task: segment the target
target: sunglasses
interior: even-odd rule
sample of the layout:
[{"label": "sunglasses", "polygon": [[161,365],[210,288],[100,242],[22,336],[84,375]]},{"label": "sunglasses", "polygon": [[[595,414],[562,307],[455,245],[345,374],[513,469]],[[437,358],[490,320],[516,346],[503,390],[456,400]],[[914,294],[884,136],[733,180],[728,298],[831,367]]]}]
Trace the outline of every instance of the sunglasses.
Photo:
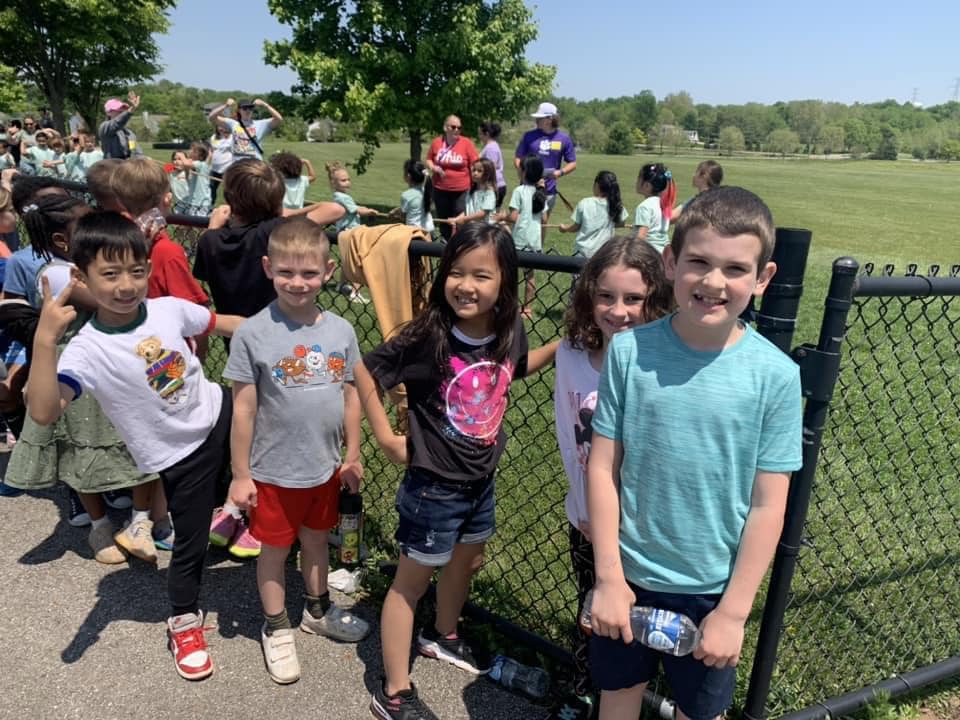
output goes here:
[{"label": "sunglasses", "polygon": [[448,125],[448,129],[451,130],[460,130],[462,126],[458,125]]}]

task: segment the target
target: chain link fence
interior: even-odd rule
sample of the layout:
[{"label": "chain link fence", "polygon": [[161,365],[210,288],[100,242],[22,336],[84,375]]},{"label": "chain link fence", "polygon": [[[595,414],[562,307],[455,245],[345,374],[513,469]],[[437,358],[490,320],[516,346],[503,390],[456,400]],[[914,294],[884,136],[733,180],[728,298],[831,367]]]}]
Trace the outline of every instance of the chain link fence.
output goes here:
[{"label": "chain link fence", "polygon": [[[764,714],[808,718],[849,713],[872,698],[877,683],[960,655],[960,477],[960,278],[960,266],[954,266],[944,278],[936,265],[920,278],[915,266],[908,266],[906,278],[894,278],[892,265],[878,271],[868,264],[854,286],[839,363],[806,520],[780,630],[777,664]],[[906,679],[881,689],[902,692],[914,683]],[[840,306],[832,296],[826,307]]]},{"label": "chain link fence", "polygon": [[[823,413],[804,424],[817,438],[805,438],[809,483],[798,494],[791,490],[797,537],[792,541],[789,517],[760,622],[759,607],[748,623],[737,702],[749,717],[826,715],[824,705],[806,715],[802,709],[900,673],[960,654],[960,571],[960,440],[960,266],[953,266],[940,280],[956,282],[935,292],[907,292],[860,282],[836,327],[827,332],[826,317],[840,301],[828,300],[822,341],[831,348],[824,366],[804,374],[808,415],[815,400]],[[553,424],[553,370],[549,369],[514,384],[504,426],[510,439],[497,472],[497,532],[489,546],[487,563],[475,580],[470,598],[484,616],[511,627],[545,653],[563,662],[571,645],[577,596],[568,554],[567,522],[562,504],[567,484],[557,448]],[[366,542],[379,557],[396,558],[394,498],[403,469],[385,462],[371,435],[366,437],[362,449],[365,473]],[[573,275],[583,262],[573,258],[522,254],[521,266],[537,268],[537,297],[527,331],[532,349],[561,335]],[[372,305],[351,302],[330,283],[318,301],[354,324],[362,353],[380,344],[381,336]],[[191,258],[208,219],[172,215],[170,232]],[[212,337],[205,370],[218,382],[227,357],[221,339]],[[810,390],[809,378],[828,373],[832,361],[838,374],[835,390]],[[780,289],[787,304],[799,300],[805,249],[798,274]],[[787,328],[780,347],[789,346],[793,319],[767,318],[774,328]],[[411,252],[437,256],[440,247],[417,242]],[[865,267],[865,274],[893,279],[893,269]],[[753,665],[748,689],[746,669]]]}]

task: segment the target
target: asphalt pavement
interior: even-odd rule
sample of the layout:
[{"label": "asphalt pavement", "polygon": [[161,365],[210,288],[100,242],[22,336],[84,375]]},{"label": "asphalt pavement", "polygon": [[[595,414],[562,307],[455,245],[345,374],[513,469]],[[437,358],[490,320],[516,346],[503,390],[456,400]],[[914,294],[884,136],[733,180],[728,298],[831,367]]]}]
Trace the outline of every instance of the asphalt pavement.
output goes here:
[{"label": "asphalt pavement", "polygon": [[[103,720],[196,720],[370,718],[369,697],[382,672],[378,627],[379,605],[360,602],[353,609],[376,629],[359,645],[347,645],[304,633],[296,634],[302,673],[300,681],[285,687],[272,682],[264,669],[259,639],[262,618],[257,597],[254,562],[239,562],[220,549],[210,550],[201,594],[208,624],[216,627],[206,635],[215,667],[213,676],[201,682],[187,682],[177,675],[165,643],[167,553],[161,553],[159,567],[133,560],[124,565],[106,566],[96,563],[86,542],[88,528],[75,529],[66,522],[66,489],[62,486],[48,492],[0,499],[0,585],[3,601],[0,616],[0,718]],[[508,720],[545,718],[546,710],[492,683],[435,660],[416,657],[411,676],[423,698],[440,719]],[[288,608],[294,623],[299,619],[301,582],[288,574]],[[127,513],[111,510],[114,523],[119,526]],[[334,594],[339,603],[350,604],[350,597]]]}]

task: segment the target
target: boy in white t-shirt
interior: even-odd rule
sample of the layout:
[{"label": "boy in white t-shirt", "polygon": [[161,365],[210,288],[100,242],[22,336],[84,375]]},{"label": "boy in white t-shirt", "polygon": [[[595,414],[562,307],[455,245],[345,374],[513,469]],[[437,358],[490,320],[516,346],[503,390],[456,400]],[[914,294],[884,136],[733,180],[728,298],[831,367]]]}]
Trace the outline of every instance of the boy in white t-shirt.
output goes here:
[{"label": "boy in white t-shirt", "polygon": [[57,362],[56,345],[77,312],[64,302],[75,280],[54,300],[47,279],[43,279],[43,305],[35,337],[28,409],[35,422],[46,425],[55,421],[69,402],[86,390],[95,397],[120,434],[141,471],[160,473],[177,533],[168,572],[168,591],[173,610],[167,622],[169,646],[179,675],[198,681],[214,671],[204,638],[203,615],[198,602],[209,520],[214,506],[216,482],[224,466],[229,435],[232,405],[230,393],[204,377],[201,364],[184,338],[211,332],[230,336],[243,318],[213,314],[208,308],[174,297],[146,299],[151,268],[147,241],[137,225],[116,212],[87,215],[77,223],[70,250],[79,276],[97,303],[96,315],[70,341]]}]

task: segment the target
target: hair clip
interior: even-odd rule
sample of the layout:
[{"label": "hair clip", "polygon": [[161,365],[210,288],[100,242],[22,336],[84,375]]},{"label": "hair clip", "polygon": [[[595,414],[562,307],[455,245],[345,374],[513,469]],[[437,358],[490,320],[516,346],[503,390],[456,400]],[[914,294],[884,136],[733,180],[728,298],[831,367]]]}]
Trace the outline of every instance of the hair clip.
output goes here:
[{"label": "hair clip", "polygon": [[668,180],[672,179],[672,173],[669,169],[664,172],[664,177]]},{"label": "hair clip", "polygon": [[26,215],[33,211],[38,210],[38,206],[34,203],[31,203],[22,207],[21,214]]}]

